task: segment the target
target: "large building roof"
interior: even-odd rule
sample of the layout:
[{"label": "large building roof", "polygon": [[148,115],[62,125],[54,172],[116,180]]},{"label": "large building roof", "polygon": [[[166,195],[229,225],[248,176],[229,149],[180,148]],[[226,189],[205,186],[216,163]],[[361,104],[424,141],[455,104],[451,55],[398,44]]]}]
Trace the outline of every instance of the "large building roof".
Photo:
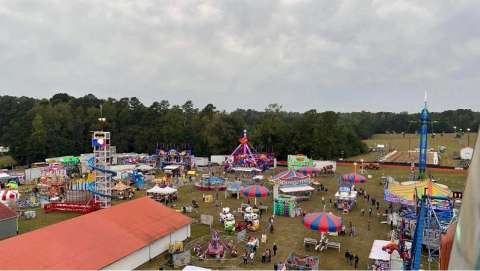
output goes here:
[{"label": "large building roof", "polygon": [[55,224],[5,240],[0,242],[0,269],[100,269],[112,263],[185,226],[191,223],[191,219],[149,198],[146,197],[131,201]]},{"label": "large building roof", "polygon": [[1,203],[0,204],[0,221],[9,219],[17,217],[17,213],[8,207]]}]

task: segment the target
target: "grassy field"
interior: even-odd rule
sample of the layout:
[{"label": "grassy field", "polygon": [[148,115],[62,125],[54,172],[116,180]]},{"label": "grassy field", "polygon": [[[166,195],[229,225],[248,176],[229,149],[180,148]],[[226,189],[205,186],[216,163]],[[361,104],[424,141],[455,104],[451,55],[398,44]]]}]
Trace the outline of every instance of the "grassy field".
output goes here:
[{"label": "grassy field", "polygon": [[[370,248],[375,239],[388,239],[389,226],[379,223],[379,219],[375,216],[371,218],[361,216],[360,209],[368,209],[369,205],[360,198],[357,205],[349,215],[343,215],[329,206],[328,201],[334,194],[337,188],[337,176],[318,178],[328,188],[328,192],[315,192],[311,200],[299,204],[307,212],[320,211],[324,208],[320,198],[324,197],[327,203],[326,210],[331,211],[337,215],[342,216],[346,225],[351,222],[356,226],[359,236],[351,237],[330,237],[330,241],[339,241],[342,245],[341,251],[330,249],[325,252],[306,252],[303,246],[304,237],[319,238],[319,233],[304,228],[299,218],[275,217],[275,232],[268,235],[268,244],[261,244],[257,254],[256,263],[252,265],[243,265],[241,257],[223,262],[212,260],[201,262],[195,260],[192,264],[218,269],[232,268],[237,269],[271,269],[273,264],[260,264],[260,256],[264,249],[276,242],[279,248],[278,255],[272,259],[274,261],[283,261],[292,250],[299,254],[318,255],[320,259],[320,269],[353,269],[344,260],[344,254],[347,249],[360,256],[360,268],[365,269],[367,265]],[[192,185],[180,187],[179,194],[179,199],[176,204],[177,208],[184,205],[189,205],[193,199],[200,203],[200,207],[189,215],[198,221],[200,214],[210,214],[214,216],[214,228],[223,233],[223,228],[218,219],[221,208],[209,203],[202,203],[202,197],[203,193],[194,189]],[[408,171],[400,169],[389,168],[365,173],[373,177],[367,183],[358,186],[366,189],[371,196],[381,201],[381,213],[386,206],[383,200],[383,186],[379,185],[379,181],[382,174],[393,176],[398,180],[408,180]],[[19,232],[23,233],[78,216],[73,213],[53,213],[45,214],[42,209],[37,208],[37,218],[30,220],[19,219]],[[448,172],[435,172],[435,178],[441,183],[448,185],[453,189],[463,190],[467,172],[452,173]],[[165,253],[138,268],[141,269],[157,269],[161,267],[169,269],[167,265],[168,255]],[[192,224],[190,241],[209,235],[209,229],[206,225]],[[234,209],[238,208],[244,199],[224,198],[224,193],[219,191],[218,196],[222,206],[227,206]],[[338,167],[338,174],[349,173],[354,170],[350,167]],[[261,226],[263,230],[270,215],[270,209],[268,213],[261,218]],[[272,197],[258,200],[272,208]],[[145,192],[136,192],[135,198],[143,196]],[[253,234],[259,238],[262,230]],[[370,231],[366,229],[369,222],[371,227]],[[114,201],[113,205],[121,203],[121,201]],[[239,246],[239,254],[244,250]],[[286,169],[276,169],[275,173],[280,171]]]},{"label": "grassy field", "polygon": [[[267,247],[271,248],[274,241],[279,247],[279,253],[272,261],[283,261],[291,251],[301,254],[318,255],[320,259],[320,269],[353,269],[344,260],[345,249],[352,251],[360,256],[360,268],[366,269],[368,261],[368,256],[373,240],[378,239],[388,240],[389,226],[380,223],[379,219],[375,216],[371,218],[361,216],[360,212],[362,208],[368,209],[369,205],[361,198],[354,210],[349,215],[343,215],[329,206],[328,201],[334,194],[337,188],[336,177],[323,177],[319,180],[328,188],[328,192],[315,192],[311,200],[300,204],[306,212],[319,211],[323,210],[322,195],[327,201],[327,211],[331,211],[337,215],[342,216],[347,226],[350,221],[355,225],[359,234],[354,237],[330,237],[330,241],[339,241],[342,245],[341,251],[330,249],[325,252],[306,252],[303,246],[304,237],[319,238],[319,233],[304,228],[301,222],[301,217],[294,218],[280,217],[275,217],[275,232],[268,235],[268,244],[261,244],[257,254],[256,263],[252,265],[243,265],[241,258],[220,262],[216,260],[211,260],[203,262],[196,261],[192,263],[201,266],[216,269],[232,268],[237,269],[272,269],[274,264],[261,264],[260,259],[261,252]],[[194,190],[192,186],[185,186],[180,189],[179,199],[177,206],[188,205],[193,198],[200,203],[200,208],[189,216],[198,219],[201,214],[210,214],[214,216],[215,220],[214,228],[222,232],[222,226],[218,221],[218,216],[221,207],[216,207],[212,204],[202,203],[202,192]],[[381,213],[387,205],[383,201],[383,186],[379,185],[379,180],[382,173],[393,176],[399,179],[407,179],[408,171],[396,169],[386,169],[367,173],[373,176],[369,183],[358,186],[366,189],[371,196],[381,201]],[[436,177],[444,183],[458,189],[462,189],[466,178],[466,173],[439,173]],[[166,265],[167,258],[164,254],[138,268],[140,269],[157,269],[161,267],[169,269]],[[220,191],[219,196],[222,205],[234,209],[238,208],[245,199],[224,199],[224,194]],[[192,228],[192,239],[208,234],[208,228],[195,224]],[[338,167],[338,173],[349,173],[353,169],[349,167]],[[265,227],[269,214],[262,217],[261,226]],[[271,206],[272,198],[259,200]],[[259,238],[262,231],[253,234]],[[370,231],[367,229],[369,222],[371,227]]]},{"label": "grassy field", "polygon": [[16,165],[16,161],[9,155],[0,155],[0,168],[4,168],[14,166]]},{"label": "grassy field", "polygon": [[[454,133],[444,134],[445,135],[438,134],[434,137],[429,136],[428,140],[429,148],[434,148],[437,152],[440,146],[445,146],[447,149],[446,153],[441,155],[441,165],[448,166],[458,166],[458,161],[454,160],[454,154],[459,152],[460,149],[468,145],[473,146],[476,140],[477,134],[475,133],[466,134],[459,138],[456,138]],[[371,138],[363,141],[368,147],[373,147],[379,144],[385,144],[387,149],[393,150],[394,149],[404,152],[418,148],[419,140],[419,136],[416,134],[377,134]],[[347,160],[358,160],[363,159],[366,161],[375,161],[379,154],[373,152],[349,158]]]}]

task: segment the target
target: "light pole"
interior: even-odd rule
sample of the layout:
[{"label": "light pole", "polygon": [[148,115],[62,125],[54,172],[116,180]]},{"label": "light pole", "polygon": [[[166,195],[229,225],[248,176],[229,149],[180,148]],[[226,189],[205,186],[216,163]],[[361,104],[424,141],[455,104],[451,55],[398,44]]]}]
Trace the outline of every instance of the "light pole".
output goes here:
[{"label": "light pole", "polygon": [[467,146],[469,146],[469,141],[470,133],[471,129],[469,128],[465,129],[467,130]]},{"label": "light pole", "polygon": [[103,132],[104,128],[106,122],[106,118],[102,117],[100,118],[98,118],[99,123],[100,121],[101,129]]}]

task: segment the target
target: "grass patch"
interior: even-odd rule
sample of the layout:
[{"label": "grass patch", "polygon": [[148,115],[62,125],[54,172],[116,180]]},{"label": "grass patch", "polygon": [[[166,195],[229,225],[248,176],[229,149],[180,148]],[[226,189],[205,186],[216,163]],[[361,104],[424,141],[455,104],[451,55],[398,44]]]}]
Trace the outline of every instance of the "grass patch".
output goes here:
[{"label": "grass patch", "polygon": [[15,166],[17,163],[15,159],[9,155],[0,155],[0,168],[5,168]]},{"label": "grass patch", "polygon": [[[457,166],[460,161],[452,159],[461,149],[469,144],[472,148],[476,141],[477,133],[470,133],[469,137],[467,134],[457,139],[453,133],[447,133],[442,136],[438,133],[433,139],[430,135],[428,138],[428,144],[429,148],[434,148],[437,152],[440,146],[445,146],[447,149],[446,153],[441,154],[440,164],[443,166]],[[372,147],[378,144],[384,144],[390,149],[396,149],[399,151],[406,151],[418,148],[419,142],[419,134],[405,134],[405,137],[401,134],[377,134],[368,139],[362,141],[368,146]],[[378,157],[378,153],[368,153],[350,158],[347,159],[351,160],[358,160],[363,159],[366,161],[374,161]]]}]

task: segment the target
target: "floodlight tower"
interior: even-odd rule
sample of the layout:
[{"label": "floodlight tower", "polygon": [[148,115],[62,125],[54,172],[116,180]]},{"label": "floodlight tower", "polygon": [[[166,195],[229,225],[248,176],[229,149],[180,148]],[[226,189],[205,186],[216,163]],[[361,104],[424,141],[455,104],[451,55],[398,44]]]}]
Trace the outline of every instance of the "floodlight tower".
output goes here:
[{"label": "floodlight tower", "polygon": [[112,184],[111,174],[108,170],[111,163],[110,138],[110,132],[100,131],[94,131],[93,134],[92,143],[94,154],[94,158],[93,162],[95,173],[95,200],[100,206],[100,208],[107,208],[111,206]]},{"label": "floodlight tower", "polygon": [[425,93],[424,107],[423,108],[420,114],[420,134],[419,157],[419,167],[418,165],[419,173],[418,178],[422,180],[425,176],[425,173],[427,161],[428,134],[429,112],[427,108],[427,94]]}]

